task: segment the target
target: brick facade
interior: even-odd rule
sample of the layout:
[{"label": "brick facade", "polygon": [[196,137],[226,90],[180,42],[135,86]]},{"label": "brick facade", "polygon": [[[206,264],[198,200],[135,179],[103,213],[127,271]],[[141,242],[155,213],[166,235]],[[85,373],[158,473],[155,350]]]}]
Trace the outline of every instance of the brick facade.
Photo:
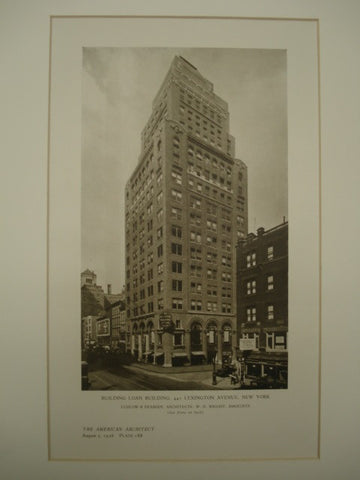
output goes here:
[{"label": "brick facade", "polygon": [[262,228],[258,228],[257,235],[250,234],[244,239],[239,241],[237,248],[237,302],[239,339],[254,339],[254,348],[247,359],[248,373],[253,376],[261,376],[272,373],[278,376],[280,370],[287,370],[288,330],[288,222],[284,223],[266,231]]}]

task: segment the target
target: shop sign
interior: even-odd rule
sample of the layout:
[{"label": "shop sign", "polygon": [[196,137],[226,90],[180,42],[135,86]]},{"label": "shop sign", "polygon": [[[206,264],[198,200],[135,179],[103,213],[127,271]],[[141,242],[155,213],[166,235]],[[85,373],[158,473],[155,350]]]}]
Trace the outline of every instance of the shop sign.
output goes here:
[{"label": "shop sign", "polygon": [[109,336],[110,334],[110,320],[108,319],[102,319],[104,320],[99,320],[97,323],[97,336]]},{"label": "shop sign", "polygon": [[254,338],[241,338],[239,344],[239,346],[240,350],[244,351],[245,350],[255,350],[256,348],[256,339]]},{"label": "shop sign", "polygon": [[164,314],[160,314],[159,320],[160,328],[161,328],[165,331],[171,332],[174,328],[174,325],[172,321],[172,317],[170,313],[162,313]]}]

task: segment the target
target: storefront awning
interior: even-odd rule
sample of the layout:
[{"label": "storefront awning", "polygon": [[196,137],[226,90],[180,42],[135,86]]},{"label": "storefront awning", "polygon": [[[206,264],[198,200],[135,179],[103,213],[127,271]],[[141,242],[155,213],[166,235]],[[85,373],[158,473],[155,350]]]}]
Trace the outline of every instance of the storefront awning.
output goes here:
[{"label": "storefront awning", "polygon": [[266,353],[258,352],[252,352],[245,360],[245,364],[254,364],[261,365],[261,364],[269,366],[286,367],[288,363],[287,352],[270,352]]},{"label": "storefront awning", "polygon": [[178,357],[187,357],[187,354],[184,352],[174,352],[172,355],[173,358]]},{"label": "storefront awning", "polygon": [[191,354],[195,356],[205,356],[205,353],[202,351],[192,351]]},{"label": "storefront awning", "polygon": [[282,326],[278,326],[266,327],[263,328],[263,331],[267,333],[280,332],[284,332],[285,334],[288,330],[287,326],[283,325]]},{"label": "storefront awning", "polygon": [[288,359],[288,352],[284,350],[272,350],[274,351],[262,352],[258,352],[254,351],[250,353],[250,354],[247,358],[250,362],[255,360],[264,361],[270,361],[268,360],[277,361],[283,361]]},{"label": "storefront awning", "polygon": [[155,355],[156,357],[160,356],[164,354],[164,352],[156,352]]},{"label": "storefront awning", "polygon": [[153,353],[152,349],[151,351],[146,351],[145,350],[144,355],[148,355],[153,354]]}]

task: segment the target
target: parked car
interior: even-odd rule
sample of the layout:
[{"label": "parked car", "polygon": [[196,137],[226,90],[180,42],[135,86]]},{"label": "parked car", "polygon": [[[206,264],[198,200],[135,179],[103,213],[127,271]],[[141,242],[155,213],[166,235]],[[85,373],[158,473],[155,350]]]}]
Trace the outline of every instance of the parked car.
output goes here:
[{"label": "parked car", "polygon": [[226,364],[216,371],[216,375],[220,377],[225,377],[229,376],[234,373],[236,369],[235,368],[233,365]]},{"label": "parked car", "polygon": [[287,388],[287,382],[284,380],[276,379],[270,375],[265,375],[265,376],[255,379],[257,380],[252,380],[250,383],[251,387],[257,389],[276,389]]},{"label": "parked car", "polygon": [[88,376],[88,364],[86,361],[82,361],[81,364],[82,383],[82,390],[88,390],[90,386],[90,384]]}]

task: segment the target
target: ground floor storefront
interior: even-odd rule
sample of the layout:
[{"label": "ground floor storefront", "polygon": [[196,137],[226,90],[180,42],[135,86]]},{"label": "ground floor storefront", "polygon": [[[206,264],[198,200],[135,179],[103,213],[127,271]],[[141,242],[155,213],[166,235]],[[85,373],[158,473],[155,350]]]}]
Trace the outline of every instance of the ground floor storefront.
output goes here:
[{"label": "ground floor storefront", "polygon": [[166,367],[194,365],[231,363],[236,357],[236,335],[235,318],[227,316],[213,317],[215,316],[186,314],[178,315],[167,314],[150,317],[143,321],[132,321],[128,331],[127,344],[127,350],[140,362],[149,363]]},{"label": "ground floor storefront", "polygon": [[288,353],[284,351],[278,352],[252,352],[246,356],[244,360],[245,370],[245,374],[247,378],[258,379],[265,377],[271,378],[280,383],[285,387],[287,386],[288,372]]}]

